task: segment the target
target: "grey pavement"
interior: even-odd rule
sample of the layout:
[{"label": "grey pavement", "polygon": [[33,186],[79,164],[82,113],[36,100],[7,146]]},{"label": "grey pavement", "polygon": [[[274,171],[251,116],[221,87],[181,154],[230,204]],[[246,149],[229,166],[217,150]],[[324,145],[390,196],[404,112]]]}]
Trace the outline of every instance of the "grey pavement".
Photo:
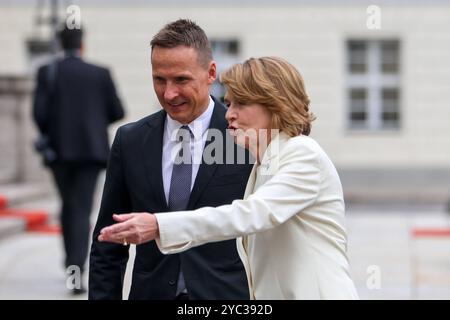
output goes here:
[{"label": "grey pavement", "polygon": [[[450,229],[450,215],[442,210],[419,208],[408,208],[391,210],[367,209],[347,210],[347,225],[349,246],[348,251],[352,275],[361,298],[366,299],[450,299],[450,237],[413,237],[412,230],[419,228],[445,228]],[[380,280],[377,287],[377,281],[373,281],[375,276],[379,276]]]},{"label": "grey pavement", "polygon": [[[438,207],[385,207],[381,206],[349,207],[347,212],[348,252],[352,275],[361,299],[450,299],[450,237],[412,238],[412,229],[421,227],[442,228],[450,228],[450,215]],[[65,286],[66,275],[63,269],[62,244],[60,235],[50,235],[24,232],[0,239],[0,299],[86,299],[87,295],[72,297]],[[129,289],[131,267],[134,254],[133,250],[129,264],[124,291],[126,297]],[[55,199],[40,200],[42,205],[54,210],[58,207]]]},{"label": "grey pavement", "polygon": [[[0,227],[9,233],[0,238],[0,300],[82,300],[87,299],[87,294],[73,296],[66,286],[66,281],[69,275],[64,268],[64,259],[62,238],[60,234],[50,234],[20,231],[16,233],[3,217],[0,221]],[[60,203],[55,190],[38,191],[36,187],[27,186],[23,187],[4,188],[8,193],[9,198],[13,199],[12,206],[16,209],[36,209],[48,211],[50,224],[57,224],[59,220],[58,216]],[[99,179],[95,198],[91,224],[95,225],[97,213],[99,208],[101,186],[104,181],[104,174]],[[125,281],[124,296],[128,295],[130,283],[130,275],[134,254],[134,247],[130,252],[130,262]],[[82,282],[87,286],[87,274]],[[36,197],[35,194],[46,194],[47,196]],[[20,190],[28,190],[24,194]]]},{"label": "grey pavement", "polygon": [[[66,286],[67,274],[64,268],[62,249],[62,242],[59,235],[51,235],[32,233],[21,233],[0,241],[0,300],[83,300],[87,299],[87,294],[72,296]],[[124,290],[126,297],[128,293],[130,281],[129,272],[127,272],[126,283]],[[130,263],[133,261],[134,253],[131,253]],[[83,282],[87,285],[87,278],[83,278]],[[131,271],[131,263],[128,270]]]}]

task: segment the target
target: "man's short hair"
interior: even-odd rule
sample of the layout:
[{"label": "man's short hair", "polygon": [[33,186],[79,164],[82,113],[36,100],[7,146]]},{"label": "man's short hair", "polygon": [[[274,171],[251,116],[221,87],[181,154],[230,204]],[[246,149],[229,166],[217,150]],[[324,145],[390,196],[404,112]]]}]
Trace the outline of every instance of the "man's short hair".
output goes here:
[{"label": "man's short hair", "polygon": [[184,46],[196,49],[198,56],[199,64],[206,68],[212,60],[212,52],[211,45],[204,31],[194,22],[188,19],[179,19],[179,20],[169,23],[162,28],[153,38],[150,44],[152,49],[157,46],[164,48],[173,48],[179,46]]},{"label": "man's short hair", "polygon": [[80,49],[82,45],[83,30],[80,28],[69,29],[65,23],[64,26],[60,29],[59,34],[59,38],[61,45],[64,50],[67,50]]}]

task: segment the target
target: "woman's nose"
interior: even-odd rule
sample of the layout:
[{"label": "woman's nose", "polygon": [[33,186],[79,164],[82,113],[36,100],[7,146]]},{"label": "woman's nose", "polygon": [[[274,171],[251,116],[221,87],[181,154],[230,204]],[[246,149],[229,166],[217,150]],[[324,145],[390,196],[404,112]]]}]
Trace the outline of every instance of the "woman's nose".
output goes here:
[{"label": "woman's nose", "polygon": [[230,105],[230,108],[229,106],[225,115],[226,120],[229,122],[235,119],[236,117],[236,115],[234,110]]}]

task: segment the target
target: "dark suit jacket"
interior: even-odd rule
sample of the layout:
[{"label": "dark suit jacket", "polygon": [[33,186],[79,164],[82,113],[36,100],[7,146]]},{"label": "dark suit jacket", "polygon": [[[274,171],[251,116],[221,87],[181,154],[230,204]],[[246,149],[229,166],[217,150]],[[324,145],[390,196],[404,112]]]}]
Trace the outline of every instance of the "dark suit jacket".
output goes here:
[{"label": "dark suit jacket", "polygon": [[48,136],[50,144],[57,154],[58,161],[67,162],[94,162],[106,165],[109,153],[109,146],[107,128],[108,124],[120,119],[124,116],[124,111],[108,69],[89,64],[74,56],[69,56],[53,65],[47,65],[40,68],[38,72],[33,111],[33,115],[41,133]]},{"label": "dark suit jacket", "polygon": [[[110,243],[100,243],[97,239],[101,228],[114,223],[112,213],[147,212],[169,212],[165,199],[162,176],[162,144],[166,112],[160,111],[137,122],[122,126],[117,132],[110,155],[101,207],[94,233],[90,260],[89,299],[121,299],[124,273],[128,257],[128,247]],[[132,285],[129,299],[174,299],[176,292],[176,287],[180,265],[183,271],[185,282],[191,298],[196,299],[249,299],[248,286],[244,269],[237,252],[235,239],[203,245],[179,254],[169,255],[162,255],[154,241],[137,246],[133,274]],[[251,164],[209,164],[201,163],[189,201],[188,210],[208,206],[217,206],[230,203],[235,199],[242,198],[251,168]],[[225,116],[226,108],[216,100],[210,127],[220,129],[225,136],[226,123]]]}]

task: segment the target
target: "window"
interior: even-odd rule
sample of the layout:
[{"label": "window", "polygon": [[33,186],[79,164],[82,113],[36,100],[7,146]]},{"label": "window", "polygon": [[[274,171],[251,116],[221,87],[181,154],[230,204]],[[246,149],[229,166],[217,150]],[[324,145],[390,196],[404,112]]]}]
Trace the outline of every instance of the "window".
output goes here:
[{"label": "window", "polygon": [[239,61],[239,54],[240,48],[238,40],[226,40],[212,39],[211,42],[214,60],[216,61],[217,65],[217,78],[211,87],[211,94],[216,97],[222,101],[224,97],[225,93],[225,89],[223,85],[219,82],[219,74],[226,70]]},{"label": "window", "polygon": [[28,57],[29,61],[30,71],[33,75],[38,69],[38,68],[44,64],[49,63],[54,57],[52,53],[51,46],[52,44],[50,40],[42,39],[34,37],[36,38],[31,38],[26,41]]},{"label": "window", "polygon": [[374,131],[383,130],[399,130],[401,117],[400,116],[400,61],[399,57],[400,47],[399,41],[395,40],[379,40],[375,41],[357,40],[349,40],[347,43],[347,84],[346,91],[348,111],[348,128],[358,130],[370,130]]}]

